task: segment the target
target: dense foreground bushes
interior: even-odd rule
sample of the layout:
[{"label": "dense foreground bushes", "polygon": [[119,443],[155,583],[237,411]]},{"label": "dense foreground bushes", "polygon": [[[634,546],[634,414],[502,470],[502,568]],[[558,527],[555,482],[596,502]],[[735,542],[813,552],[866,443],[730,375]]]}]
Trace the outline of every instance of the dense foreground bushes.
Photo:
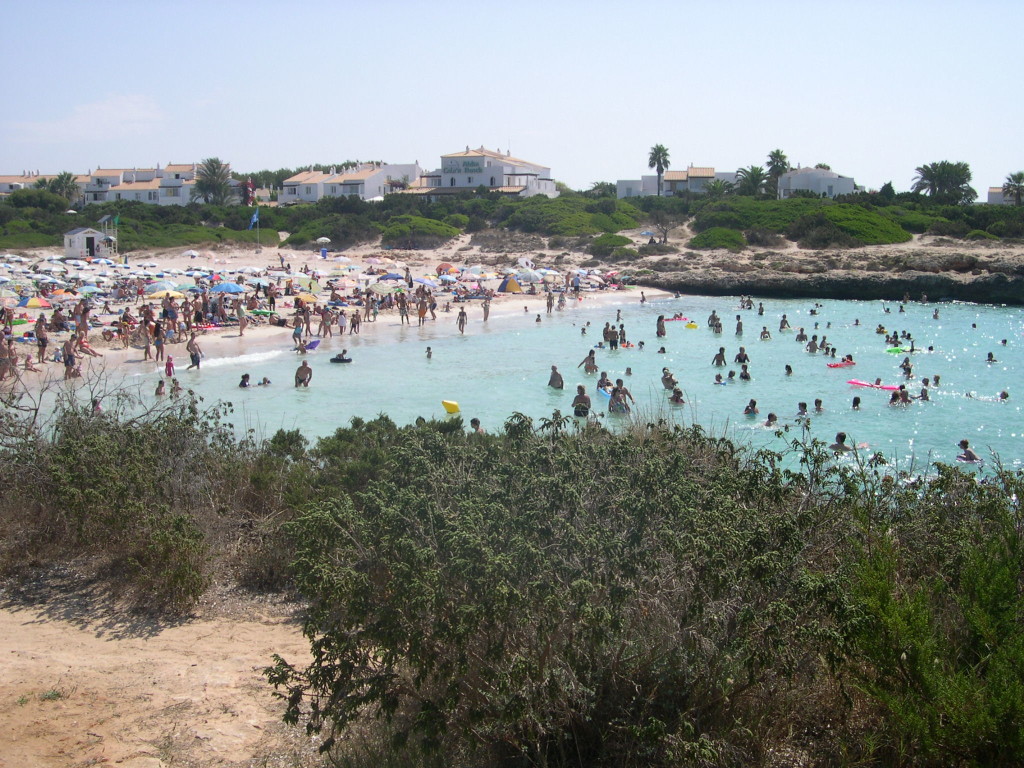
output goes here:
[{"label": "dense foreground bushes", "polygon": [[877,456],[863,465],[839,464],[819,445],[794,442],[790,455],[748,453],[701,431],[647,423],[616,435],[594,426],[581,430],[556,416],[537,425],[517,414],[499,435],[467,435],[458,420],[399,428],[385,418],[353,424],[311,446],[298,431],[280,432],[267,441],[235,440],[218,417],[187,402],[140,418],[65,407],[49,432],[6,414],[0,439],[3,480],[3,562],[9,571],[42,562],[89,558],[152,602],[186,606],[212,576],[230,572],[249,584],[296,587],[309,603],[305,627],[314,658],[306,669],[279,657],[266,673],[287,701],[287,718],[321,734],[341,764],[478,766],[987,765],[1016,763],[1024,756],[1024,621],[1021,475],[998,471],[985,481],[941,465],[929,480],[889,474]]}]

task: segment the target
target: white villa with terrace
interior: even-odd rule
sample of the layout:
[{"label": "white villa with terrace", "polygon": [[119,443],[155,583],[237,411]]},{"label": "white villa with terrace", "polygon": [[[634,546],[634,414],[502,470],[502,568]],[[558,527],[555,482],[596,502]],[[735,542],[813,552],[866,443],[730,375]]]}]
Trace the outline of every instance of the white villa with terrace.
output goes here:
[{"label": "white villa with terrace", "polygon": [[[712,167],[698,167],[691,165],[686,170],[666,170],[662,177],[662,196],[673,196],[687,192],[701,194],[708,182],[715,179],[731,183],[736,182],[736,172],[718,172]],[[657,175],[646,175],[637,180],[617,180],[616,185],[616,192],[619,199],[634,197],[658,195]]]},{"label": "white villa with terrace", "polygon": [[418,180],[422,171],[417,161],[412,164],[396,164],[366,163],[349,170],[338,171],[334,167],[327,172],[310,170],[301,172],[285,180],[278,196],[279,204],[314,202],[327,197],[356,196],[363,200],[380,199],[386,194],[414,183]]},{"label": "white villa with terrace", "polygon": [[852,194],[858,189],[853,177],[846,177],[827,169],[812,167],[796,168],[784,174],[779,178],[778,187],[778,199],[786,199],[792,196],[795,191],[800,190],[822,197],[834,198],[838,195]]},{"label": "white villa with terrace", "polygon": [[467,146],[465,151],[442,155],[441,168],[421,177],[418,183],[404,193],[437,197],[474,191],[482,187],[488,191],[511,196],[526,197],[542,195],[552,198],[557,197],[558,193],[550,168],[510,156],[510,152],[503,153],[485,148],[471,149]]}]

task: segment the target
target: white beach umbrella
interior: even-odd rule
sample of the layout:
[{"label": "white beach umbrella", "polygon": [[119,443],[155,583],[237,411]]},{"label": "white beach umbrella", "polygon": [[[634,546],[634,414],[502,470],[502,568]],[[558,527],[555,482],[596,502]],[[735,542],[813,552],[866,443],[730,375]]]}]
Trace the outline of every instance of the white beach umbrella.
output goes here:
[{"label": "white beach umbrella", "polygon": [[237,269],[236,271],[240,273],[247,274],[253,274],[257,273],[261,271],[260,269],[252,266],[244,266]]},{"label": "white beach umbrella", "polygon": [[11,278],[6,276],[0,276],[0,284],[4,284],[10,282],[11,282]]},{"label": "white beach umbrella", "polygon": [[182,253],[182,256],[193,258],[193,257],[197,257],[200,255],[197,251],[190,249]]},{"label": "white beach umbrella", "polygon": [[40,271],[52,272],[57,273],[66,271],[66,267],[56,264],[48,264],[50,265],[45,265],[39,268]]},{"label": "white beach umbrella", "polygon": [[87,265],[87,262],[77,259],[71,259],[64,262],[68,265],[78,267],[82,267]]},{"label": "white beach umbrella", "polygon": [[173,267],[165,270],[168,274],[179,275],[184,274],[184,271],[178,268],[173,268]]},{"label": "white beach umbrella", "polygon": [[347,263],[351,262],[351,259],[345,255],[334,256],[333,260],[337,262]]},{"label": "white beach umbrella", "polygon": [[114,261],[106,258],[99,258],[95,259],[91,263],[106,266],[114,265]]},{"label": "white beach umbrella", "polygon": [[141,262],[137,265],[140,267],[147,268],[153,268],[158,266],[155,262]]},{"label": "white beach umbrella", "polygon": [[323,236],[325,237],[320,237],[316,239],[316,242],[323,245],[331,242],[330,238]]},{"label": "white beach umbrella", "polygon": [[56,254],[49,254],[44,257],[44,261],[59,261],[63,259],[63,256]]}]

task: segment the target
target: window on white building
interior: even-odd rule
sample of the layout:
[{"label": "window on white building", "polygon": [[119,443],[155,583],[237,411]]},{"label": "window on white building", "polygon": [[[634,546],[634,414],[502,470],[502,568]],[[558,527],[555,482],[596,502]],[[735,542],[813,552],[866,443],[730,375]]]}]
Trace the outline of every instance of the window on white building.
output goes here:
[{"label": "window on white building", "polygon": [[450,180],[450,186],[453,187],[455,186],[455,179],[453,176]]},{"label": "window on white building", "polygon": [[165,188],[165,197],[180,197],[180,188],[175,187]]},{"label": "window on white building", "polygon": [[493,187],[495,186],[495,177],[491,176],[493,177],[490,177],[490,186]]},{"label": "window on white building", "polygon": [[468,177],[467,180],[467,185],[471,185],[473,183],[473,179],[472,177]]},{"label": "window on white building", "polygon": [[310,195],[312,193],[312,189],[310,186],[306,186],[305,189],[305,193],[306,195]]}]

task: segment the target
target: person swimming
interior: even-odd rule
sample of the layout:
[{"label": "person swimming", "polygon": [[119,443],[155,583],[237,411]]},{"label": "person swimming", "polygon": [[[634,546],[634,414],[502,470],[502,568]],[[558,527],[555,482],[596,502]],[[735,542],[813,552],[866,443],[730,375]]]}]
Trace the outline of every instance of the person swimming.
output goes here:
[{"label": "person swimming", "polygon": [[336,363],[351,363],[353,359],[347,356],[347,349],[343,349],[339,354],[331,358],[329,362]]},{"label": "person swimming", "polygon": [[962,439],[958,445],[962,452],[957,457],[958,460],[973,463],[980,462],[980,457],[970,448],[968,440]]},{"label": "person swimming", "polygon": [[846,444],[847,436],[845,432],[838,432],[835,438],[835,442],[829,446],[829,449],[835,452],[846,452],[854,450],[854,448]]}]

